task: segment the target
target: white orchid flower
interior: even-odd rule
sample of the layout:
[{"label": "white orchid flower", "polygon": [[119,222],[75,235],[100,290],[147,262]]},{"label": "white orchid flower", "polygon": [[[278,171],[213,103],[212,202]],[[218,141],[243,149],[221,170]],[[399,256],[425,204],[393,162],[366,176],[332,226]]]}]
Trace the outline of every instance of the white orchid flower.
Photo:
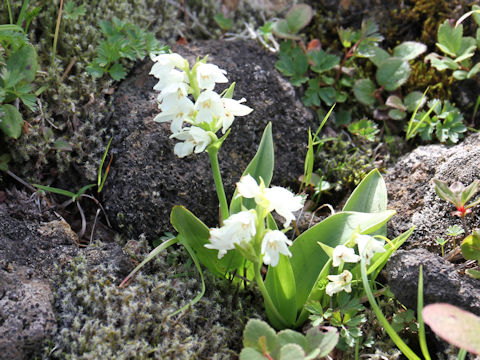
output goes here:
[{"label": "white orchid flower", "polygon": [[162,112],[155,117],[153,121],[160,122],[166,122],[171,120],[171,130],[173,134],[178,133],[182,130],[183,122],[187,120],[191,120],[194,114],[194,106],[193,102],[186,97],[181,97],[179,100],[177,94],[171,94],[164,98],[163,102],[159,106]]},{"label": "white orchid flower", "polygon": [[273,230],[266,233],[262,241],[261,249],[261,253],[264,254],[263,261],[265,265],[277,266],[280,254],[291,257],[292,255],[288,248],[288,246],[292,245],[292,241],[288,239],[284,233],[278,230]]},{"label": "white orchid flower", "polygon": [[281,216],[285,218],[284,226],[285,228],[289,226],[291,221],[296,219],[292,212],[299,210],[303,207],[303,198],[300,196],[296,196],[291,192],[285,188],[279,187],[265,188],[262,184],[259,186],[255,179],[249,174],[242,177],[236,185],[237,189],[239,195],[245,198],[254,198],[256,203],[264,208],[269,212],[274,210]]},{"label": "white orchid flower", "polygon": [[336,293],[343,291],[350,293],[351,291],[351,284],[353,277],[350,271],[344,270],[341,274],[337,275],[328,275],[326,279],[330,280],[326,287],[326,291],[327,295],[332,296]]},{"label": "white orchid flower", "polygon": [[158,101],[162,101],[164,97],[170,94],[175,93],[180,93],[184,96],[187,96],[188,86],[188,80],[184,72],[173,69],[163,74],[158,83],[152,88],[160,93],[157,98]]},{"label": "white orchid flower", "polygon": [[228,98],[222,98],[222,102],[224,107],[225,115],[222,120],[222,133],[225,133],[232,124],[234,120],[234,116],[244,116],[250,114],[253,110],[253,109],[245,105],[240,104],[246,101],[245,97],[239,100],[236,100]]},{"label": "white orchid flower", "polygon": [[208,90],[213,90],[215,83],[225,83],[229,80],[225,77],[226,71],[221,69],[217,65],[211,64],[200,63],[196,69],[196,74],[197,82],[200,88]]},{"label": "white orchid flower", "polygon": [[174,152],[177,156],[181,158],[189,155],[193,153],[200,153],[204,151],[206,147],[211,143],[211,139],[206,131],[198,127],[194,127],[181,129],[183,130],[170,136],[170,138],[175,138],[184,142],[177,143],[174,147]]},{"label": "white orchid flower", "polygon": [[268,211],[274,210],[281,216],[285,218],[285,222],[283,224],[284,228],[287,228],[290,224],[291,221],[296,219],[293,212],[300,210],[303,206],[303,198],[300,196],[296,196],[288,190],[282,187],[274,187],[265,189],[265,196],[269,203]]},{"label": "white orchid flower", "polygon": [[248,211],[242,211],[232,215],[224,221],[224,225],[220,228],[216,228],[210,229],[210,233],[209,244],[205,244],[205,247],[211,249],[219,250],[218,257],[220,259],[225,255],[227,251],[235,248],[235,243],[240,245],[244,242],[248,242],[256,235],[256,213],[253,209]]},{"label": "white orchid flower", "polygon": [[382,240],[377,240],[373,237],[368,235],[356,235],[355,240],[358,246],[360,256],[365,258],[367,266],[369,265],[371,260],[375,253],[382,253],[386,251],[384,247],[385,242]]},{"label": "white orchid flower", "polygon": [[[195,120],[195,124],[205,123],[212,124],[216,120],[221,118],[225,116],[225,112],[224,110],[222,101],[220,97],[216,92],[210,90],[206,90],[201,93],[195,103],[195,110],[198,111]],[[215,131],[219,129],[211,129]]]},{"label": "white orchid flower", "polygon": [[149,74],[155,77],[160,79],[165,76],[165,74],[169,72],[176,67],[181,70],[185,70],[188,66],[188,62],[182,57],[179,54],[174,53],[170,54],[161,54],[151,59],[155,62]]},{"label": "white orchid flower", "polygon": [[344,262],[355,263],[356,263],[361,260],[360,256],[356,255],[354,249],[352,248],[347,247],[343,245],[339,245],[334,248],[332,259],[332,263],[333,267],[337,267]]}]

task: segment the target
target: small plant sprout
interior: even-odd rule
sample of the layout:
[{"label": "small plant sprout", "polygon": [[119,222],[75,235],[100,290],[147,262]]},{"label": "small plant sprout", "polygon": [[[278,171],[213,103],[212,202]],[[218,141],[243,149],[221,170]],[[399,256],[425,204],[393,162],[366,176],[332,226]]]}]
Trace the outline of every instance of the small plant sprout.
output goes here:
[{"label": "small plant sprout", "polygon": [[[467,260],[472,260],[473,262],[477,261],[477,265],[480,261],[480,229],[475,229],[472,234],[468,236],[463,240],[461,245],[462,253],[463,257]],[[480,279],[480,271],[478,268],[467,269],[466,272],[469,276],[473,278]]]},{"label": "small plant sprout", "polygon": [[462,220],[463,227],[466,229],[465,218],[466,215],[472,212],[473,207],[480,203],[480,197],[467,205],[467,203],[480,189],[480,180],[474,180],[471,184],[466,187],[460,182],[455,182],[449,187],[447,182],[438,179],[434,179],[436,194],[442,199],[451,203],[456,207],[456,211],[452,212],[452,215],[459,216]]},{"label": "small plant sprout", "polygon": [[443,257],[445,256],[444,250],[444,246],[447,242],[449,240],[442,238],[437,238],[436,241],[441,247],[442,258]]}]

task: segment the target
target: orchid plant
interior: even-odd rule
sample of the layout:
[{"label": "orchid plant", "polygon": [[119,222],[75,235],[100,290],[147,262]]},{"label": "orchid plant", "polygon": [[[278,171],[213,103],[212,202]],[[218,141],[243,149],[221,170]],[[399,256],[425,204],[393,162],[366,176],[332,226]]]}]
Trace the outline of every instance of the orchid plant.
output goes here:
[{"label": "orchid plant", "polygon": [[[174,145],[174,153],[181,158],[206,151],[209,155],[220,207],[219,227],[209,228],[197,217],[182,206],[175,206],[171,213],[171,221],[178,234],[160,245],[122,282],[121,287],[144,265],[164,249],[176,243],[182,244],[190,254],[202,278],[202,292],[193,300],[192,305],[203,296],[205,286],[201,269],[202,265],[215,275],[243,284],[256,283],[263,297],[267,315],[272,325],[278,329],[299,327],[308,317],[305,303],[329,297],[341,291],[350,291],[353,274],[359,279],[359,271],[344,267],[345,262],[358,262],[362,256],[367,259],[369,276],[374,279],[391,254],[410,234],[402,235],[384,247],[383,243],[366,234],[377,233],[384,236],[386,222],[394,215],[394,211],[386,210],[386,187],[380,174],[375,170],[366,177],[353,193],[342,211],[331,216],[303,233],[293,242],[286,235],[296,217],[295,213],[303,207],[304,198],[282,187],[269,185],[273,174],[274,155],[271,123],[266,126],[256,154],[237,183],[235,191],[229,205],[226,199],[217,157],[218,151],[228,135],[235,116],[246,116],[253,110],[244,104],[245,99],[233,100],[234,83],[219,95],[214,90],[215,84],[228,82],[225,71],[203,59],[198,61],[190,68],[188,61],[177,54],[161,54],[154,58],[151,74],[160,80],[153,88],[160,92],[158,98],[160,114],[155,117],[156,122],[170,122],[171,138],[181,141]],[[272,216],[273,211],[283,219],[280,228]],[[332,263],[340,268],[338,273],[331,275]],[[357,244],[360,254],[353,254],[352,244]],[[261,273],[264,266],[268,267],[265,278]],[[220,130],[223,134],[220,138],[216,135]],[[327,288],[322,285],[331,280]]]}]

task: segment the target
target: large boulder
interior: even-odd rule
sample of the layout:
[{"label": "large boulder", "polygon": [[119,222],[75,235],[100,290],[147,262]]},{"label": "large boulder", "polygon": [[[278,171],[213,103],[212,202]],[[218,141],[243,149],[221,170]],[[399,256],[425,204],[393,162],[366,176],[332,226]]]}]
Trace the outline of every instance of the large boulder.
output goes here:
[{"label": "large boulder", "polygon": [[127,274],[134,267],[119,245],[111,243],[85,249],[78,248],[78,237],[66,222],[55,219],[53,212],[44,208],[45,203],[32,201],[26,193],[14,190],[4,192],[4,199],[0,204],[0,359],[17,360],[36,358],[42,354],[45,341],[55,333],[57,320],[54,306],[53,279],[58,275],[58,269],[67,264],[78,255],[83,254],[87,257],[91,269],[108,260],[117,271],[114,275],[117,281]]},{"label": "large boulder", "polygon": [[[424,264],[424,289],[425,303],[447,302],[464,308],[480,315],[480,281],[472,279],[463,273],[464,264],[453,264],[441,258],[441,249],[435,239],[442,237],[450,240],[445,246],[448,253],[453,247],[453,239],[446,235],[447,227],[457,224],[462,227],[462,220],[450,213],[456,210],[454,206],[436,195],[433,179],[445,180],[450,184],[458,180],[468,186],[474,179],[480,179],[480,134],[472,134],[461,143],[453,146],[435,145],[422,146],[401,158],[387,173],[385,177],[389,198],[389,207],[398,212],[389,223],[389,237],[393,238],[415,225],[415,230],[399,251],[391,257],[386,268],[389,284],[394,294],[408,307],[416,308],[416,303],[419,265]],[[473,213],[467,216],[465,223],[467,231],[480,226],[478,209],[473,208]],[[458,237],[456,242],[457,246],[463,237]]]},{"label": "large boulder", "polygon": [[[210,226],[218,225],[218,202],[207,153],[203,153],[180,159],[174,155],[173,148],[176,141],[171,139],[170,125],[156,123],[152,120],[159,112],[156,101],[157,93],[152,89],[157,80],[148,74],[153,64],[149,61],[135,70],[116,92],[115,111],[112,116],[115,136],[112,144],[114,155],[112,169],[103,191],[105,207],[116,227],[128,231],[133,237],[143,232],[150,238],[172,229],[169,222],[171,209],[175,205],[184,205]],[[231,133],[220,150],[219,157],[227,198],[233,194],[235,184],[248,164],[255,154],[264,129],[268,122],[272,122],[275,147],[275,171],[272,183],[278,185],[292,185],[303,171],[303,162],[306,151],[307,129],[314,126],[313,116],[296,97],[294,89],[274,68],[276,58],[254,43],[243,41],[205,41],[172,49],[194,63],[196,57],[208,56],[208,61],[226,70],[229,82],[236,82],[234,99],[245,97],[247,105],[254,109],[250,115],[236,118]],[[217,84],[216,91],[226,88]]]}]

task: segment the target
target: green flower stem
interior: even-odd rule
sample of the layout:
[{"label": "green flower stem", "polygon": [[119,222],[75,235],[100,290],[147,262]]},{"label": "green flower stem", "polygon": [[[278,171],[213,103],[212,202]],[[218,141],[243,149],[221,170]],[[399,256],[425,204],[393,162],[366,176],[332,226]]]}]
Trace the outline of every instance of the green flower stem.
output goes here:
[{"label": "green flower stem", "polygon": [[221,223],[229,217],[228,205],[223,185],[218,159],[218,150],[220,149],[215,146],[210,146],[206,148],[209,155],[213,176],[217,192],[217,194],[220,206],[221,218]]},{"label": "green flower stem", "polygon": [[261,263],[254,263],[255,280],[257,284],[264,299],[266,307],[272,312],[275,317],[283,326],[288,327],[287,324],[288,324],[283,317],[278,311],[271,298],[266,288],[260,271],[261,267]]},{"label": "green flower stem", "polygon": [[366,294],[368,298],[370,304],[375,313],[376,317],[384,328],[387,333],[395,344],[406,357],[410,360],[421,360],[413,351],[400,337],[391,326],[390,324],[384,316],[376,302],[370,287],[370,284],[367,275],[366,264],[365,259],[366,258],[362,257],[361,262],[361,275],[364,288]]}]

